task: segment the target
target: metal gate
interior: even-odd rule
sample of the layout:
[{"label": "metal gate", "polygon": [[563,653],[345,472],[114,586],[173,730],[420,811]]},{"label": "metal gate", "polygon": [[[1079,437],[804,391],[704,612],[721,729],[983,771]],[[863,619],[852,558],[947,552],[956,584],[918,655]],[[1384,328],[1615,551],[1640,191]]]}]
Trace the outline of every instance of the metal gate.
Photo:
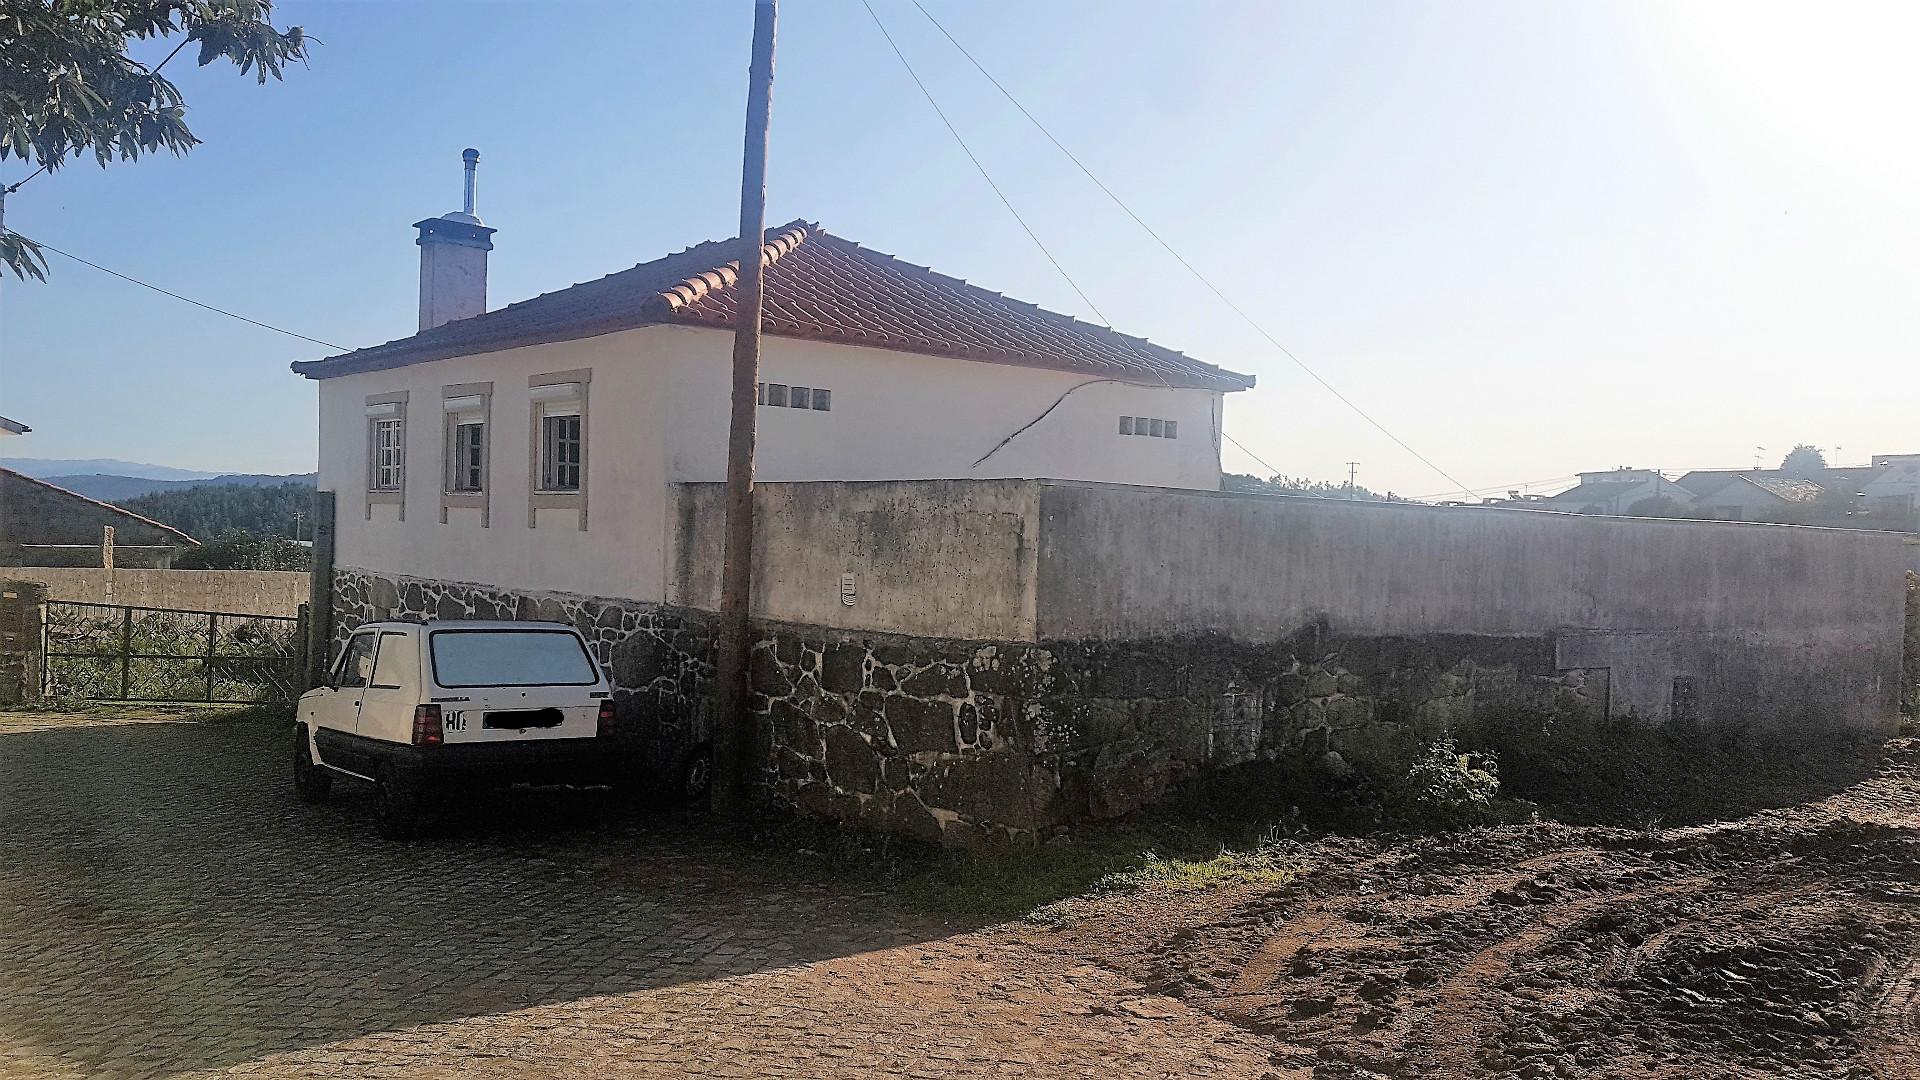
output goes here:
[{"label": "metal gate", "polygon": [[303,629],[300,618],[237,613],[144,608],[60,601],[45,604],[43,696],[110,700],[251,703],[291,700],[299,695],[303,678]]}]

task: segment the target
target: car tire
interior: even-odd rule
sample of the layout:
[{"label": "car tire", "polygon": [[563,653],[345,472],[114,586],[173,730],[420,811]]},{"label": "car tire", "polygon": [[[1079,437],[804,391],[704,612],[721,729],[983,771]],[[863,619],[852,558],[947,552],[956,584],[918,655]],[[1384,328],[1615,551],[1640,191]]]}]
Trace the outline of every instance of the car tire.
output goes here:
[{"label": "car tire", "polygon": [[388,840],[401,841],[413,838],[418,833],[421,804],[421,798],[417,781],[390,767],[380,769],[376,785],[376,825],[379,835]]},{"label": "car tire", "polygon": [[294,789],[297,799],[302,803],[315,804],[325,802],[330,795],[333,779],[331,773],[314,762],[312,758],[309,733],[306,725],[296,725],[292,772]]},{"label": "car tire", "polygon": [[676,795],[684,805],[703,808],[710,802],[713,773],[713,759],[712,748],[706,744],[693,749],[682,764]]}]

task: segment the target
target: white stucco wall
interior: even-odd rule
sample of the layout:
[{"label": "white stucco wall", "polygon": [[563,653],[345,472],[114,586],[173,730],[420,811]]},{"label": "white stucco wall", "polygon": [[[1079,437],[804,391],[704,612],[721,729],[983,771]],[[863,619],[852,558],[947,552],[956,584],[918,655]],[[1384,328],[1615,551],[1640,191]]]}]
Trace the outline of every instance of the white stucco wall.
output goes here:
[{"label": "white stucco wall", "polygon": [[[831,389],[830,413],[763,406],[760,413],[755,478],[768,481],[1035,478],[1075,479],[1216,490],[1219,484],[1217,393],[1097,382],[1075,391],[1046,417],[976,468],[974,462],[1077,385],[1090,382],[1094,376],[771,337],[763,341],[762,381]],[[725,400],[730,376],[731,334],[699,327],[650,327],[674,361],[673,479],[698,482],[724,480],[726,441],[725,411],[707,403]],[[1118,435],[1121,415],[1178,420],[1177,439]]]},{"label": "white stucco wall", "polygon": [[[340,377],[320,381],[320,487],[336,492],[336,564],[390,573],[518,588],[657,599],[663,591],[667,502],[664,356],[645,347],[643,332],[630,332]],[[586,474],[588,529],[580,530],[573,510],[538,510],[537,528],[529,528],[527,504],[531,440],[528,376],[584,368],[593,370],[588,392]],[[490,438],[491,525],[482,529],[479,509],[453,508],[442,525],[439,512],[443,481],[442,386],[487,381],[494,383]],[[409,392],[406,432],[405,521],[392,505],[375,504],[366,517],[366,397],[403,390]]]},{"label": "white stucco wall", "polygon": [[[666,596],[672,482],[724,480],[732,333],[685,327],[649,327],[592,338],[444,360],[320,381],[320,486],[338,493],[337,564],[388,573],[534,589],[656,600]],[[763,381],[831,389],[831,411],[761,407],[755,476],[763,481],[1052,478],[1215,490],[1219,484],[1219,394],[1100,382],[1084,375],[770,337],[763,350]],[[591,368],[588,414],[588,530],[580,533],[571,510],[541,510],[537,529],[526,527],[530,443],[528,375]],[[438,520],[443,476],[442,386],[494,382],[490,455],[491,527],[481,528],[479,510],[455,508]],[[406,520],[390,505],[375,504],[366,517],[366,398],[407,390]],[[1176,439],[1118,435],[1121,415],[1178,421]],[[1058,401],[1058,407],[976,468],[974,462]]]}]

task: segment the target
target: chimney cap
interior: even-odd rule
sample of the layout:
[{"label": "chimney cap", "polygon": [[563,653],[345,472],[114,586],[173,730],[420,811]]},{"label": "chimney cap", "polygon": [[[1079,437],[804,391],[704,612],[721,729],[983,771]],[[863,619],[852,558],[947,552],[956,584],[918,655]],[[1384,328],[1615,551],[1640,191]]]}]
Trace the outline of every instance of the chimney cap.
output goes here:
[{"label": "chimney cap", "polygon": [[478,149],[469,147],[462,152],[465,173],[463,206],[462,210],[451,212],[441,215],[441,219],[476,226],[484,225],[477,214],[475,173],[480,155]]}]

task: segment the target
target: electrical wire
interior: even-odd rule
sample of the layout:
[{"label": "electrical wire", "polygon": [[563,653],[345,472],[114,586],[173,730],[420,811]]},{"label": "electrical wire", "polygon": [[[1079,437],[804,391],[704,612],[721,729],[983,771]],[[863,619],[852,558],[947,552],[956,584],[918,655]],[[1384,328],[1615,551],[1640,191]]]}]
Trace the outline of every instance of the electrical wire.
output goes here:
[{"label": "electrical wire", "polygon": [[1276,477],[1282,475],[1280,471],[1271,465],[1222,429],[1220,435],[1268,471],[1269,477]]},{"label": "electrical wire", "polygon": [[1402,449],[1470,497],[1474,491],[1395,434],[1336,388],[1285,346],[1199,270],[1144,220],[1069,149],[950,33],[919,0],[912,0],[913,4],[941,34],[1031,123],[1116,205],[1204,286],[1275,348],[1333,396]]},{"label": "electrical wire", "polygon": [[1110,321],[1089,298],[1015,207],[959,132],[906,57],[868,0],[862,0],[863,5],[892,50],[947,129],[1005,207],[1085,305],[1105,324],[1111,326]]},{"label": "electrical wire", "polygon": [[10,194],[16,191],[26,183],[39,175],[48,171],[49,166],[44,164],[37,169],[19,181],[15,182],[0,189],[0,193]]},{"label": "electrical wire", "polygon": [[[51,164],[42,164],[39,168],[22,179],[10,185],[0,186],[0,193],[12,194],[29,181],[51,169]],[[189,36],[184,38],[172,49],[162,61],[151,70],[150,74],[156,75],[192,40]]]},{"label": "electrical wire", "polygon": [[351,351],[344,347],[238,314],[167,290],[64,251],[50,244],[33,240],[41,248],[125,281],[197,307],[223,315],[265,329],[313,343],[340,352]]}]

